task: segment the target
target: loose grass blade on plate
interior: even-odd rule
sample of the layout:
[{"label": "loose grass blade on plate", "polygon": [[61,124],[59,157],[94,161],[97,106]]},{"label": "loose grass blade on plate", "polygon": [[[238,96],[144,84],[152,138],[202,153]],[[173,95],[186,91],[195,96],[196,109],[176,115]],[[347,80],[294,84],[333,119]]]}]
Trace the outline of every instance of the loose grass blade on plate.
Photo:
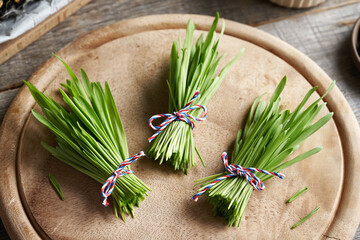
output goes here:
[{"label": "loose grass blade on plate", "polygon": [[57,193],[59,195],[60,199],[64,201],[65,199],[65,198],[60,187],[60,185],[56,179],[53,175],[49,174],[48,177],[50,182],[54,189]]},{"label": "loose grass blade on plate", "polygon": [[[43,124],[49,128],[56,136],[57,146],[53,147],[45,143],[41,143],[48,151],[58,159],[103,184],[122,161],[129,157],[127,143],[125,133],[116,106],[107,81],[104,90],[99,82],[90,82],[84,70],[81,70],[81,80],[79,80],[69,66],[59,58],[66,68],[71,78],[61,85],[66,91],[59,89],[65,104],[57,102],[47,94],[43,94],[35,86],[28,82],[24,82],[28,87],[32,95],[41,108],[44,115],[42,115],[33,109],[32,114]],[[133,215],[133,208],[138,205],[145,198],[146,192],[150,190],[142,181],[133,174],[129,174],[119,178],[112,193],[113,199],[113,204],[116,216],[120,215],[124,220],[124,213]]]}]

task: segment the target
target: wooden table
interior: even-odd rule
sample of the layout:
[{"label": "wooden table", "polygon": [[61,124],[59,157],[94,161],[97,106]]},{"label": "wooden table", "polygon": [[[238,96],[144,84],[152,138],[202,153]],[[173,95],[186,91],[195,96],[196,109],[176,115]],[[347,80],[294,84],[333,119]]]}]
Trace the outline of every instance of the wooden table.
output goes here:
[{"label": "wooden table", "polygon": [[[27,79],[51,56],[51,52],[56,52],[71,41],[95,29],[124,19],[153,14],[174,13],[188,13],[208,15],[214,15],[216,11],[220,12],[221,17],[254,26],[278,37],[301,51],[310,57],[322,68],[327,72],[330,77],[337,80],[337,84],[350,104],[359,122],[360,120],[360,91],[360,73],[353,64],[350,51],[350,36],[353,24],[360,15],[360,0],[330,0],[316,8],[302,10],[282,8],[272,4],[265,0],[166,0],[162,1],[148,0],[122,0],[118,1],[94,0],[88,4],[6,62],[0,65],[0,123],[3,118],[10,103],[22,85],[22,80]],[[0,223],[0,239],[9,239],[4,227]],[[360,227],[354,238],[360,240]],[[337,239],[330,236],[324,236],[324,239]]]}]

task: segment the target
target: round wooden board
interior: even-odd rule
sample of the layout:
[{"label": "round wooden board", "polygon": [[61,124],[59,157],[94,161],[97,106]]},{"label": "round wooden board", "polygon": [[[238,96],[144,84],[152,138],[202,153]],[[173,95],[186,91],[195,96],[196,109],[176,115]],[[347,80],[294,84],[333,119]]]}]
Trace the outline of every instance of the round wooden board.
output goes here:
[{"label": "round wooden board", "polygon": [[[12,104],[3,122],[0,134],[1,152],[0,201],[1,217],[11,237],[18,239],[50,238],[55,239],[111,239],[115,238],[134,239],[189,239],[219,238],[256,239],[319,239],[326,236],[347,239],[352,238],[359,223],[360,209],[358,184],[360,176],[356,169],[360,169],[358,144],[360,137],[358,124],[346,100],[336,87],[326,98],[329,107],[322,112],[322,116],[330,111],[335,112],[334,118],[323,128],[306,141],[296,155],[320,144],[325,149],[316,155],[283,171],[287,176],[284,180],[272,179],[266,183],[266,191],[253,193],[239,228],[229,228],[221,217],[212,217],[212,207],[205,198],[194,204],[190,199],[197,189],[193,184],[194,180],[224,170],[220,157],[222,151],[231,151],[236,132],[243,124],[252,101],[259,95],[265,92],[271,93],[285,74],[289,79],[283,95],[283,103],[292,110],[311,86],[319,85],[318,94],[323,93],[332,81],[314,62],[287,44],[263,32],[239,23],[227,21],[226,31],[219,48],[220,53],[228,53],[221,65],[230,60],[243,45],[246,49],[245,54],[235,65],[208,106],[209,114],[207,121],[198,124],[194,131],[195,141],[207,165],[205,169],[200,164],[187,175],[174,171],[169,167],[145,158],[132,165],[136,175],[149,185],[153,190],[135,211],[136,219],[127,216],[127,223],[115,218],[111,207],[105,208],[101,205],[100,184],[50,156],[40,145],[40,141],[53,142],[53,135],[30,115],[30,110],[37,107],[27,89],[23,88]],[[212,23],[213,17],[193,15],[160,15],[127,20],[97,30],[71,43],[58,53],[78,74],[80,67],[85,68],[91,81],[109,82],[127,134],[130,155],[149,147],[146,139],[153,133],[147,126],[147,119],[154,114],[167,112],[168,93],[165,81],[168,74],[170,48],[174,39],[184,39],[187,19],[192,18],[197,25],[196,37]],[[60,61],[51,58],[29,80],[39,88],[60,99],[56,89],[68,76]],[[46,178],[50,171],[61,184],[66,200],[61,202]],[[291,226],[317,206],[321,207],[318,213],[296,229],[290,230]],[[285,205],[285,200],[302,187],[309,187],[310,191],[290,205]]]}]

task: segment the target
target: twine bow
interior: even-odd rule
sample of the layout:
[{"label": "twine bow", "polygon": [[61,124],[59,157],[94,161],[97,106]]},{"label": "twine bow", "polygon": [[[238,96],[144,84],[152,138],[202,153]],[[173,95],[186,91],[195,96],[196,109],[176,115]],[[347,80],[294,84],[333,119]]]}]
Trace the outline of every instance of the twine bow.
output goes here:
[{"label": "twine bow", "polygon": [[117,169],[113,173],[107,180],[104,184],[101,189],[101,192],[104,199],[102,204],[106,207],[110,204],[107,202],[107,198],[111,195],[114,189],[116,182],[117,179],[122,176],[130,174],[133,174],[134,172],[128,169],[125,169],[125,167],[136,161],[138,159],[146,154],[142,151],[132,156],[121,162]]},{"label": "twine bow", "polygon": [[228,161],[228,156],[226,152],[225,151],[222,155],[222,160],[225,166],[225,170],[226,170],[228,174],[224,176],[218,178],[209,184],[201,188],[201,191],[200,191],[192,197],[193,201],[197,202],[199,197],[216,184],[221,181],[227,178],[231,178],[240,176],[245,178],[253,188],[261,191],[266,188],[265,187],[264,183],[252,172],[259,172],[267,175],[271,175],[279,177],[281,179],[282,179],[286,176],[284,174],[273,172],[268,172],[268,171],[256,168],[246,168],[236,164],[229,164]]},{"label": "twine bow", "polygon": [[[197,90],[194,95],[191,99],[185,106],[185,107],[176,112],[164,114],[159,114],[152,116],[149,120],[149,126],[153,129],[158,131],[150,137],[148,139],[149,143],[150,142],[156,138],[171,122],[176,121],[182,121],[190,125],[192,129],[196,126],[195,125],[193,121],[204,121],[207,117],[207,110],[205,106],[201,105],[195,105],[191,107],[190,106],[193,102],[199,95],[199,90]],[[188,112],[199,108],[203,109],[204,113],[204,116],[200,118],[197,118],[189,114],[188,113]],[[162,117],[166,118],[160,125],[156,126],[155,127],[152,123],[155,119],[162,118]]]}]

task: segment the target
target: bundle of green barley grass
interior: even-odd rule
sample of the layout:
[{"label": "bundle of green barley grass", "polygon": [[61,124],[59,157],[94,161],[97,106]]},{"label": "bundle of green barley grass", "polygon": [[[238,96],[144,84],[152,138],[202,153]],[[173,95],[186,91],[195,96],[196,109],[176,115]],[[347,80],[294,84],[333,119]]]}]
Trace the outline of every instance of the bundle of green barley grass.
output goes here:
[{"label": "bundle of green barley grass", "polygon": [[[33,109],[32,113],[39,121],[50,129],[56,136],[57,147],[52,147],[45,143],[41,143],[50,153],[63,162],[71,166],[94,179],[103,185],[107,180],[123,161],[129,157],[127,144],[125,134],[114,100],[107,82],[106,82],[104,91],[99,82],[90,82],[84,70],[81,69],[81,82],[76,76],[67,64],[59,58],[65,66],[72,80],[67,80],[67,84],[61,84],[69,93],[65,93],[61,88],[60,91],[66,106],[63,106],[48,95],[45,95],[30,83],[24,82],[28,87],[32,95],[41,108],[44,115],[43,116]],[[139,201],[144,199],[147,191],[150,190],[144,183],[133,174],[129,174],[121,177],[117,180],[112,193],[113,197],[113,206],[117,217],[119,212],[124,221],[124,213],[133,215],[133,207],[139,205]],[[130,170],[128,166],[124,168]]]},{"label": "bundle of green barley grass", "polygon": [[[245,126],[244,131],[240,130],[237,135],[234,149],[231,160],[233,169],[238,170],[240,165],[244,168],[261,169],[247,171],[249,175],[254,175],[261,180],[259,185],[273,176],[283,177],[276,173],[320,151],[321,147],[314,148],[290,160],[285,161],[293,152],[297,150],[303,141],[319,129],[331,119],[333,113],[330,113],[314,123],[312,123],[320,111],[327,103],[318,104],[334,86],[335,80],[330,86],[325,94],[304,110],[304,106],[312,94],[316,91],[317,87],[313,87],[305,96],[296,109],[292,113],[288,110],[284,111],[280,104],[281,99],[280,95],[284,88],[286,83],[286,77],[284,77],[273,94],[268,104],[260,100],[261,96],[256,99],[252,106]],[[197,202],[198,197],[206,192],[210,201],[214,206],[214,214],[223,216],[228,222],[229,226],[239,226],[247,204],[254,189],[250,182],[254,181],[254,178],[248,182],[244,173],[232,174],[224,172],[195,181],[199,184],[203,184],[196,195],[192,199]]]},{"label": "bundle of green barley grass", "polygon": [[[191,101],[197,105],[206,105],[218,89],[222,81],[232,66],[241,55],[243,51],[243,48],[238,55],[222,69],[218,75],[216,74],[219,63],[223,56],[219,57],[217,49],[225,28],[225,23],[223,20],[222,30],[219,38],[216,41],[216,29],[220,15],[218,13],[205,39],[203,33],[198,39],[195,45],[193,45],[193,37],[195,26],[191,19],[188,21],[185,40],[183,49],[180,42],[173,42],[170,59],[170,71],[168,84],[169,90],[169,111],[174,116],[181,111],[186,111],[187,104]],[[186,173],[191,166],[196,166],[195,157],[197,152],[202,162],[202,160],[195,146],[192,130],[191,117],[198,118],[202,114],[201,109],[196,109],[188,113],[192,116],[186,116],[181,120],[175,117],[173,121],[166,125],[164,129],[159,131],[147,140],[151,141],[154,140],[147,153],[150,158],[159,160],[160,164],[164,161],[170,165],[176,170],[180,169]],[[171,114],[159,114],[160,117],[167,117]],[[195,93],[200,93],[199,97],[193,97]]]}]

